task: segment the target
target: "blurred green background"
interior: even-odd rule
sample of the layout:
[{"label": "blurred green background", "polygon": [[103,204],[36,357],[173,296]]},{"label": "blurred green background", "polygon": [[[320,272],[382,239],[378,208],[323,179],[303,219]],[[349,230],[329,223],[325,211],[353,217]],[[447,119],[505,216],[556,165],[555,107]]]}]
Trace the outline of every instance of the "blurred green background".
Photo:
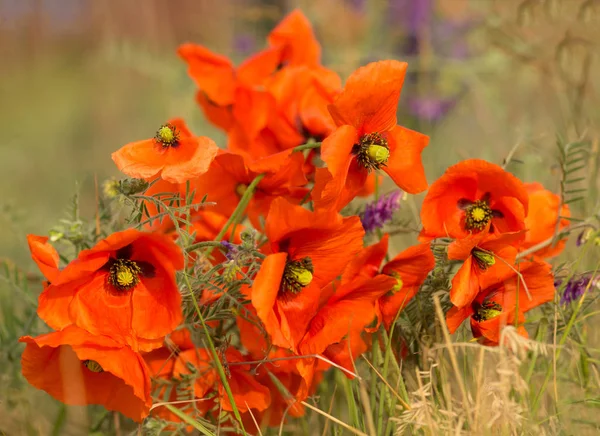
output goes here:
[{"label": "blurred green background", "polygon": [[[399,123],[431,135],[431,143],[422,156],[431,182],[450,165],[469,157],[483,158],[499,164],[514,150],[509,168],[526,181],[540,181],[554,191],[558,186],[556,133],[572,141],[583,135],[590,139],[596,160],[598,155],[599,87],[598,44],[600,33],[600,2],[585,0],[330,0],[310,1],[246,0],[224,1],[198,0],[147,0],[140,2],[113,0],[0,0],[0,258],[16,262],[25,271],[36,271],[28,255],[26,233],[45,234],[64,213],[74,192],[80,188],[83,215],[94,216],[94,180],[118,175],[109,154],[128,142],[153,136],[157,127],[170,117],[183,116],[196,133],[213,137],[223,147],[225,135],[205,122],[194,100],[194,86],[175,52],[178,45],[188,41],[200,43],[237,61],[264,46],[267,33],[287,12],[299,6],[309,18],[323,47],[323,63],[346,77],[358,66],[372,60],[391,58],[409,61],[409,73],[400,103]],[[0,429],[9,434],[47,434],[57,414],[46,395],[24,386],[18,378],[18,346],[1,350],[0,359]],[[19,318],[22,296],[6,283],[0,283],[0,303],[5,309],[0,322],[8,332],[7,311]],[[589,200],[573,207],[574,216],[586,217],[597,202],[598,180],[589,180]],[[16,337],[29,332],[32,324],[9,331]],[[48,412],[38,415],[35,410],[48,403]]]}]

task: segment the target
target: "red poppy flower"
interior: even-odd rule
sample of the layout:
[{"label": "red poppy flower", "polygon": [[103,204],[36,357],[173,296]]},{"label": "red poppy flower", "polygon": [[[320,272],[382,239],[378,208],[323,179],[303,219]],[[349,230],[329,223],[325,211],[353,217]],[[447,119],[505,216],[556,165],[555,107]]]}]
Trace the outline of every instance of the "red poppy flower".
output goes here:
[{"label": "red poppy flower", "polygon": [[344,337],[356,338],[377,317],[377,301],[395,286],[397,280],[393,277],[381,274],[371,277],[359,277],[338,287],[326,303],[311,320],[307,331],[299,346],[301,354],[321,354],[331,345],[340,343]]},{"label": "red poppy flower", "polygon": [[51,328],[59,330],[73,324],[86,330],[93,334],[106,335],[130,345],[135,349],[147,350],[159,347],[165,335],[174,330],[182,322],[181,297],[175,279],[175,271],[183,267],[183,257],[181,251],[168,236],[145,233],[131,229],[112,234],[91,249],[82,251],[76,260],[67,265],[39,297],[38,314]]},{"label": "red poppy flower", "polygon": [[270,118],[268,126],[273,133],[278,143],[283,148],[293,147],[306,142],[311,138],[320,141],[334,131],[336,126],[328,110],[328,105],[334,102],[334,97],[341,91],[341,80],[336,73],[323,67],[308,68],[303,66],[285,68],[274,74],[267,87],[268,92],[274,97],[275,107]]},{"label": "red poppy flower", "polygon": [[[225,351],[222,361],[228,374],[228,382],[238,409],[243,412],[252,409],[263,412],[270,404],[270,392],[268,388],[258,382],[255,376],[251,375],[249,365],[241,364],[245,360],[240,352],[231,347]],[[179,377],[192,374],[191,366],[195,374],[194,390],[196,398],[205,398],[214,388],[218,393],[218,399],[223,410],[230,412],[233,410],[230,400],[219,378],[211,357],[208,351],[204,349],[192,349],[181,352],[175,364],[175,376]]]},{"label": "red poppy flower", "polygon": [[65,404],[74,405],[100,404],[109,410],[117,411],[140,423],[148,414],[151,405],[150,388],[150,377],[146,366],[141,356],[128,347],[106,336],[94,336],[79,328],[72,326],[58,332],[54,332],[36,337],[22,337],[19,341],[27,344],[21,359],[23,375],[33,386],[44,391]]},{"label": "red poppy flower", "polygon": [[158,175],[164,180],[174,183],[183,183],[206,172],[219,150],[215,143],[210,138],[193,136],[182,119],[174,119],[159,128],[154,138],[127,144],[112,154],[112,158],[119,170],[131,177],[149,180]]},{"label": "red poppy flower", "polygon": [[[363,185],[370,171],[381,169],[387,173],[400,188],[409,193],[417,193],[427,189],[427,184],[421,158],[421,152],[427,146],[429,137],[397,125],[396,115],[398,102],[407,67],[406,63],[395,61],[380,61],[361,67],[350,76],[344,88],[329,108],[330,112],[338,128],[322,144],[321,151],[322,159],[326,162],[328,173],[322,172],[321,177],[317,174],[316,184],[313,193],[317,207],[335,207],[339,210],[350,200]],[[341,195],[344,190],[347,194]]]},{"label": "red poppy flower", "polygon": [[278,198],[272,202],[266,222],[265,232],[269,240],[269,246],[264,250],[268,253],[255,279],[251,292],[252,303],[271,338],[274,345],[294,350],[304,335],[309,322],[316,313],[318,308],[320,290],[341,273],[344,267],[362,247],[363,230],[358,217],[343,218],[333,211],[320,211],[314,213],[288,202],[284,199]]},{"label": "red poppy flower", "polygon": [[514,274],[514,265],[517,253],[517,244],[522,240],[523,232],[503,234],[489,234],[485,232],[480,232],[461,239],[455,240],[448,248],[448,259],[463,260],[463,263],[452,280],[452,287],[450,291],[450,299],[455,306],[462,307],[471,304],[481,289],[485,289],[491,283],[497,283]]},{"label": "red poppy flower", "polygon": [[525,229],[524,220],[528,206],[528,195],[522,182],[499,166],[482,160],[469,159],[452,166],[435,182],[431,185],[422,205],[421,218],[423,229],[420,239],[427,240],[438,237],[462,238],[485,229],[490,224],[489,232],[494,233],[516,232]]},{"label": "red poppy flower", "polygon": [[32,235],[27,235],[27,240],[32,257],[35,262],[46,279],[51,282],[55,279],[59,272],[58,266],[59,264],[59,255],[52,245],[48,242],[49,238],[47,237]]},{"label": "red poppy flower", "polygon": [[310,23],[306,17],[299,9],[295,9],[282,20],[270,33],[268,37],[268,41],[271,46],[282,48],[281,61],[282,65],[296,66],[300,65],[315,66],[319,64],[321,55],[321,49],[320,45],[316,39]]},{"label": "red poppy flower", "polygon": [[514,324],[517,319],[519,324],[523,324],[525,319],[524,313],[542,304],[553,300],[555,293],[554,281],[550,265],[545,262],[535,261],[521,263],[516,267],[522,274],[526,287],[518,276],[514,274],[504,281],[490,286],[479,293],[473,303],[462,308],[454,307],[447,313],[446,320],[449,331],[453,334],[463,321],[470,317],[472,330],[475,337],[482,337],[490,343],[499,343],[501,331],[505,325]]},{"label": "red poppy flower", "polygon": [[[530,248],[552,237],[557,230],[560,231],[569,225],[569,219],[561,218],[558,224],[559,217],[571,217],[569,205],[562,204],[559,214],[560,197],[550,191],[545,189],[540,183],[526,183],[525,187],[529,195],[529,208],[527,216],[525,218],[525,226],[528,230],[525,236],[525,240],[521,247],[524,249]],[[546,247],[535,252],[535,255],[543,258],[547,258],[556,256],[562,252],[566,244],[566,238],[558,241],[555,245]]]},{"label": "red poppy flower", "polygon": [[235,92],[240,87],[246,87],[250,88],[263,85],[265,80],[275,71],[280,63],[281,55],[281,50],[277,47],[264,50],[249,58],[236,68],[228,58],[217,54],[200,45],[185,43],[178,48],[178,54],[188,65],[188,74],[195,82],[208,101],[219,107],[226,107],[235,104]]},{"label": "red poppy flower", "polygon": [[[254,360],[263,362],[258,368],[256,375],[257,381],[271,390],[271,404],[264,412],[253,415],[260,425],[279,426],[282,420],[289,416],[295,417],[304,416],[305,408],[301,403],[316,390],[322,370],[315,363],[315,359],[295,355],[289,350],[267,344],[264,333],[260,331],[257,325],[240,316],[236,319],[240,334],[240,340],[244,348],[248,350],[250,357]],[[255,316],[252,306],[247,316]],[[285,388],[286,393],[281,391],[281,386]],[[273,377],[277,379],[278,383],[273,382]],[[251,425],[247,429],[256,427]]]},{"label": "red poppy flower", "polygon": [[378,315],[388,329],[396,318],[398,313],[403,309],[416,294],[428,275],[435,265],[435,260],[428,244],[421,244],[410,247],[400,253],[391,260],[382,266],[381,265],[387,253],[389,237],[386,233],[379,242],[363,249],[347,266],[342,277],[342,283],[352,282],[363,277],[374,277],[379,273],[396,279],[379,301]]},{"label": "red poppy flower", "polygon": [[226,216],[230,216],[236,208],[241,198],[248,186],[259,174],[264,173],[268,174],[257,186],[246,211],[253,225],[258,228],[262,227],[258,218],[267,214],[271,203],[275,198],[282,197],[298,203],[307,196],[308,190],[304,187],[307,182],[302,169],[303,161],[303,156],[299,153],[289,156],[289,151],[267,159],[251,161],[237,154],[229,153],[224,153],[217,157],[208,172],[192,182],[192,187],[199,198],[207,194],[207,201],[217,203],[211,210]]}]

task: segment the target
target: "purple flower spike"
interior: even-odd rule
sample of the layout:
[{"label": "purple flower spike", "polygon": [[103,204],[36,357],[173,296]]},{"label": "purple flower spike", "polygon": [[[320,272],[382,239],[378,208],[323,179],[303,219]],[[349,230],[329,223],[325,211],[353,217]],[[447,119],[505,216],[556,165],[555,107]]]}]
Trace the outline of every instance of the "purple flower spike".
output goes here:
[{"label": "purple flower spike", "polygon": [[387,223],[392,220],[393,215],[399,208],[402,191],[398,190],[383,196],[377,200],[367,204],[364,211],[360,217],[363,227],[367,233],[373,232],[375,230],[382,227]]},{"label": "purple flower spike", "polygon": [[[597,278],[593,278],[591,274],[587,274],[580,276],[571,278],[565,287],[560,303],[563,305],[567,305],[579,299],[584,293],[590,285],[588,292],[592,291],[594,287],[600,287],[600,280]],[[557,280],[555,283],[555,287],[559,288],[563,280]]]}]

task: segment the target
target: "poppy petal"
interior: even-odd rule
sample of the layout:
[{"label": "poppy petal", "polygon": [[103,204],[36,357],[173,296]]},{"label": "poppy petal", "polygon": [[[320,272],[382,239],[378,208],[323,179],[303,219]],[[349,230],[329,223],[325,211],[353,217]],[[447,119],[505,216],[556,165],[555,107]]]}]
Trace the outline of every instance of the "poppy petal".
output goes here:
[{"label": "poppy petal", "polygon": [[389,159],[383,169],[392,179],[398,187],[409,193],[414,194],[424,191],[428,187],[422,160],[421,155],[424,148],[428,145],[429,137],[420,133],[405,128],[400,126],[395,126],[388,134],[388,141],[390,149]]},{"label": "poppy petal", "polygon": [[340,94],[329,108],[331,115],[338,126],[345,125],[350,125],[356,128],[360,136],[367,133],[377,132],[381,133],[391,130],[397,123],[396,113],[402,87],[408,64],[393,60],[387,60],[371,63],[356,70],[348,79],[344,88]]}]

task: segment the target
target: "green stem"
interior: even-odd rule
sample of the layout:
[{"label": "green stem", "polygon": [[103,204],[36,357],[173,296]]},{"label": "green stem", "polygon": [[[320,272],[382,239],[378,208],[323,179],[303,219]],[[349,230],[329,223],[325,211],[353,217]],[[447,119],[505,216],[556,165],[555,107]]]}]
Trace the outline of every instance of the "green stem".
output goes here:
[{"label": "green stem", "polygon": [[[232,392],[230,387],[222,364],[220,360],[213,342],[209,331],[195,296],[192,293],[194,307],[200,319],[209,347],[208,347],[211,354],[212,358],[216,365],[216,368],[231,405],[234,415],[240,424],[243,435],[246,436],[247,434],[245,431],[240,413],[238,409]],[[191,285],[187,276],[187,274],[184,274],[185,279],[189,290],[191,291]]]},{"label": "green stem", "polygon": [[311,142],[297,146],[293,148],[293,152],[298,152],[306,150],[318,148],[321,146],[321,142]]},{"label": "green stem", "polygon": [[189,252],[199,249],[207,247],[223,247],[222,243],[218,241],[204,241],[202,242],[196,243],[191,245],[186,248],[186,251]]}]

